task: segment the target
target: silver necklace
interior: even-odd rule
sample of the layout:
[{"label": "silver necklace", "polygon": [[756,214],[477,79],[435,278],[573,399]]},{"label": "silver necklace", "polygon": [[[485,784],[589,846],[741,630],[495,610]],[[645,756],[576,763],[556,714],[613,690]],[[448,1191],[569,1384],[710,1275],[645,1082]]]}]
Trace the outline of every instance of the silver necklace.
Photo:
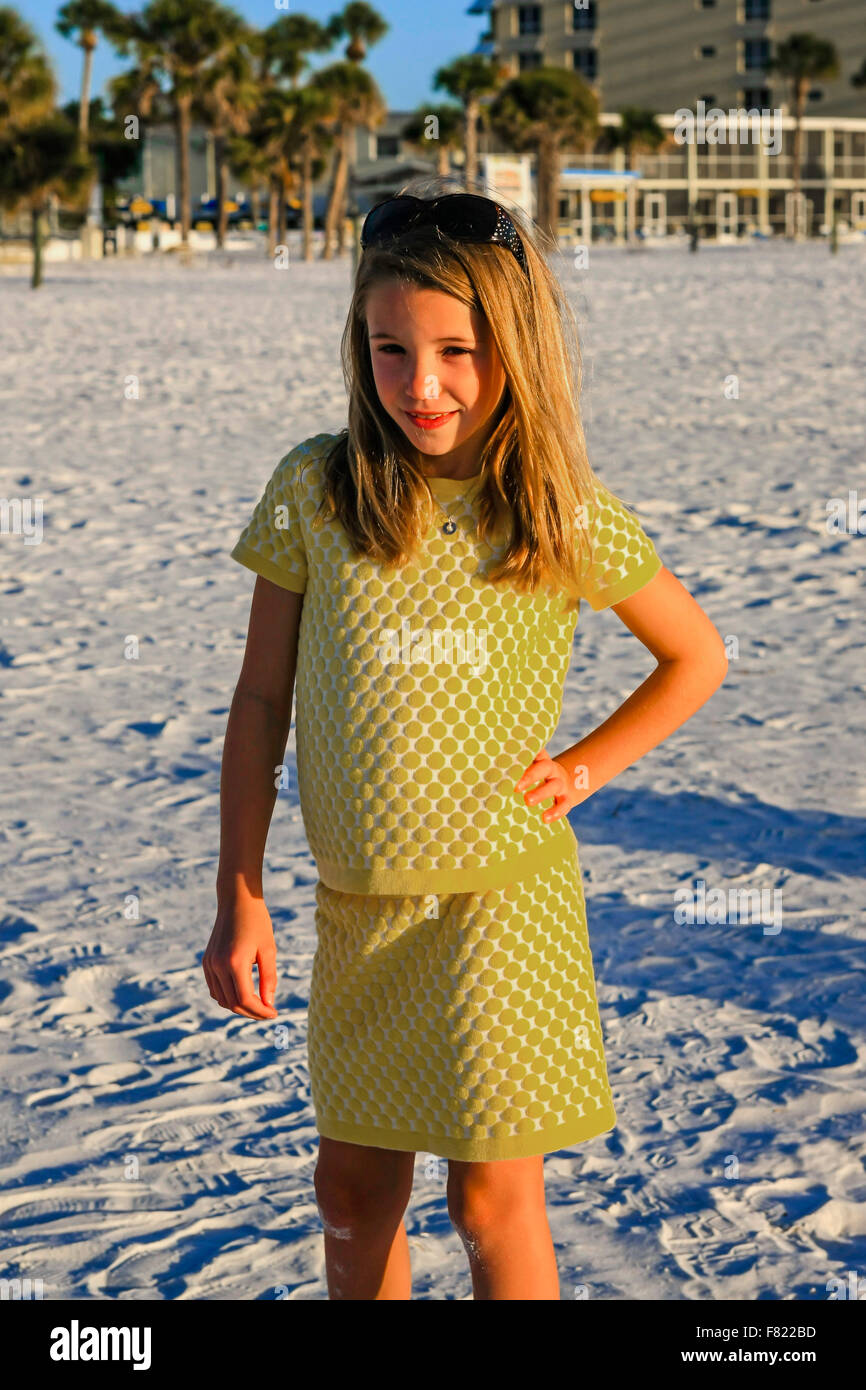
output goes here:
[{"label": "silver necklace", "polygon": [[450,511],[444,508],[438,498],[434,495],[434,499],[438,508],[445,516],[446,520],[440,529],[446,534],[451,535],[457,530],[457,523]]},{"label": "silver necklace", "polygon": [[[436,499],[441,511],[445,514],[446,520],[440,529],[446,534],[450,535],[457,531],[457,522],[449,511],[443,507],[441,503]],[[471,475],[470,479],[465,480],[470,483],[477,475]]]}]

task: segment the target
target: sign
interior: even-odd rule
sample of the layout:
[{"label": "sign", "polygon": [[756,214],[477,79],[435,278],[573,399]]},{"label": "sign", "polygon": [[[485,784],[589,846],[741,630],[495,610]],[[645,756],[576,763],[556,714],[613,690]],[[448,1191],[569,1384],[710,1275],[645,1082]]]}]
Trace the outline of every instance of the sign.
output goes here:
[{"label": "sign", "polygon": [[736,190],[738,196],[745,197],[756,198],[760,196],[760,191],[755,188],[743,188]]},{"label": "sign", "polygon": [[625,201],[627,197],[626,193],[620,190],[592,189],[590,192],[590,201],[600,203]]},{"label": "sign", "polygon": [[480,157],[481,175],[493,196],[499,195],[505,204],[517,207],[529,217],[534,217],[535,199],[532,187],[530,155],[515,156],[486,154]]},{"label": "sign", "polygon": [[153,212],[153,206],[148,200],[140,196],[134,197],[129,206],[129,212],[134,216],[139,217]]}]

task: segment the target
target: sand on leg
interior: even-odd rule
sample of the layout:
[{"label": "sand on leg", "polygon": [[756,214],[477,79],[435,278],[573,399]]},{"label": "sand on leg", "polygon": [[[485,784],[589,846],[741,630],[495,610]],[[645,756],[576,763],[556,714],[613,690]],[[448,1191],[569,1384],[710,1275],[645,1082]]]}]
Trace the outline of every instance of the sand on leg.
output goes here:
[{"label": "sand on leg", "polygon": [[448,1212],[469,1256],[474,1298],[478,1300],[560,1300],[557,1266],[545,1205],[543,1154],[525,1158],[484,1162],[449,1161],[448,1190]]},{"label": "sand on leg", "polygon": [[325,1260],[329,1300],[407,1300],[411,1298],[411,1276],[408,1239],[402,1219],[411,1194],[416,1154],[339,1141],[320,1135],[319,1153],[314,1179],[316,1198],[324,1230]]}]

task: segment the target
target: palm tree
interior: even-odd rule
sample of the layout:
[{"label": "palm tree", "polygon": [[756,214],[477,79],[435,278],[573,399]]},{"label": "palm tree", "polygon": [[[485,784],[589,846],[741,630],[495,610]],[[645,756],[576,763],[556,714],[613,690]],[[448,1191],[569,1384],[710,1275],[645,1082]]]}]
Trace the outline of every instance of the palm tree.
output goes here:
[{"label": "palm tree", "polygon": [[108,0],[69,0],[59,10],[55,28],[66,39],[78,34],[78,45],[83,49],[83,62],[79,110],[79,128],[82,144],[87,144],[92,60],[94,51],[97,46],[99,31],[110,38],[122,33],[126,19]]},{"label": "palm tree", "polygon": [[[102,195],[104,225],[115,227],[117,221],[116,206],[119,182],[135,173],[140,157],[136,142],[125,138],[123,120],[117,113],[107,114],[102,97],[97,97],[90,100],[88,118],[88,152],[98,169]],[[71,123],[78,125],[80,110],[78,101],[71,101],[62,108],[63,113]]]},{"label": "palm tree", "polygon": [[281,204],[294,177],[290,165],[290,133],[296,109],[295,94],[275,85],[264,90],[243,136],[231,143],[229,155],[234,165],[246,173],[254,171],[259,181],[266,183],[269,193],[267,254],[272,259],[282,232]]},{"label": "palm tree", "polygon": [[[668,140],[667,132],[661,127],[653,110],[628,105],[620,110],[620,126],[606,128],[603,141],[609,149],[623,149],[626,169],[631,171],[633,152],[637,149],[655,151]],[[628,219],[627,238],[630,243],[634,241],[635,203],[634,180],[629,180],[628,195]]]},{"label": "palm tree", "polygon": [[330,28],[322,25],[304,14],[282,15],[262,32],[260,81],[269,85],[284,79],[289,81],[293,89],[297,87],[301,76],[309,63],[307,54],[328,52],[334,45],[335,37]]},{"label": "palm tree", "polygon": [[[176,131],[182,245],[188,244],[191,209],[189,166],[189,137],[194,96],[202,89],[208,69],[223,59],[248,32],[245,21],[233,10],[215,0],[150,0],[143,11],[129,17],[122,35],[112,41],[122,54],[134,53],[136,68],[130,78],[130,88],[145,92],[168,84]],[[147,115],[147,106],[140,106],[140,114]]]},{"label": "palm tree", "polygon": [[[298,92],[300,78],[309,64],[309,54],[329,52],[338,37],[333,30],[333,21],[326,27],[306,15],[281,15],[262,33],[260,84],[264,92],[288,79],[292,92]],[[304,259],[312,259],[312,189],[304,188]],[[277,235],[281,243],[285,237],[285,200],[286,166],[283,160],[283,173],[277,175],[282,185],[282,193],[277,204],[279,225]],[[297,105],[285,117],[285,125],[292,125],[295,138],[300,138],[302,123]],[[308,177],[312,179],[320,177],[324,170],[318,166],[319,156],[310,145]],[[301,142],[309,145],[317,119],[309,102],[306,107],[313,125]],[[323,102],[319,96],[314,102],[317,111],[322,113]],[[332,142],[326,138],[318,142],[323,148],[329,147]],[[274,185],[272,178],[270,184],[273,204]],[[313,174],[314,164],[318,172]]]},{"label": "palm tree", "polygon": [[76,126],[54,108],[56,89],[54,74],[34,32],[10,7],[1,7],[0,12],[0,206],[13,212],[25,208],[30,211],[31,239],[33,252],[31,286],[36,289],[42,282],[42,224],[52,194],[75,199],[86,195],[93,177],[93,167],[79,150]]},{"label": "palm tree", "polygon": [[206,70],[202,87],[194,101],[193,114],[211,130],[214,140],[217,181],[217,206],[216,239],[218,247],[224,247],[227,225],[228,180],[230,164],[228,144],[231,137],[245,133],[260,96],[254,73],[254,56],[251,30],[248,35],[238,37],[238,41]]},{"label": "palm tree", "polygon": [[47,59],[40,47],[36,35],[11,7],[0,7],[0,134],[10,123],[20,127],[53,111],[56,93],[55,79]]},{"label": "palm tree", "polygon": [[36,289],[42,282],[42,223],[52,195],[75,199],[85,195],[92,181],[93,167],[80,148],[79,133],[75,125],[58,111],[39,121],[21,126],[7,123],[0,134],[0,205],[11,210],[29,208],[31,219],[32,267],[31,286]]},{"label": "palm tree", "polygon": [[[243,180],[249,184],[255,222],[259,188],[264,183],[269,189],[270,222],[267,254],[272,257],[284,218],[284,202],[279,193],[284,191],[288,133],[292,129],[303,172],[306,146],[307,172],[301,176],[314,180],[322,176],[321,150],[328,148],[331,142],[325,131],[315,125],[319,115],[313,116],[313,105],[321,114],[323,102],[298,85],[311,53],[324,52],[333,46],[334,39],[327,28],[303,15],[283,15],[264,30],[255,32],[248,45],[254,62],[255,106],[248,119],[246,132],[232,134],[227,147],[228,159]],[[307,92],[303,105],[311,127],[306,131],[299,105],[269,101],[269,94],[276,91],[285,93],[281,85],[287,79],[293,93]],[[312,259],[312,187],[304,192],[304,259]]]},{"label": "palm tree", "polygon": [[653,110],[638,107],[626,106],[620,110],[620,123],[618,127],[609,127],[605,134],[605,142],[612,149],[622,148],[624,152],[626,169],[631,169],[633,152],[638,149],[656,151],[669,138],[666,132],[660,125]]},{"label": "palm tree", "polygon": [[[437,175],[448,176],[450,172],[450,152],[464,147],[465,115],[458,105],[444,104],[438,107],[419,108],[408,120],[403,127],[401,134],[404,140],[427,153],[431,151],[431,145],[435,145],[437,161]],[[437,135],[433,139],[429,132],[430,117],[435,118]]]},{"label": "palm tree", "polygon": [[289,133],[289,142],[300,165],[303,205],[303,257],[306,262],[313,259],[313,239],[314,217],[313,194],[314,183],[322,177],[327,167],[326,157],[334,142],[325,125],[332,108],[328,93],[307,86],[292,94],[295,109]]},{"label": "palm tree", "polygon": [[478,125],[482,110],[481,99],[497,92],[502,85],[502,70],[488,58],[478,55],[469,55],[457,59],[448,65],[438,69],[434,76],[433,85],[436,90],[445,90],[453,98],[461,103],[464,113],[464,149],[465,153],[464,176],[467,187],[472,188],[477,181],[478,159]]},{"label": "palm tree", "polygon": [[327,27],[333,42],[347,36],[350,41],[345,51],[346,59],[359,64],[366,55],[368,45],[378,42],[389,30],[389,26],[379,13],[369,5],[358,0],[354,0],[345,6],[342,12],[332,17]]},{"label": "palm tree", "polygon": [[[352,144],[356,127],[361,124],[371,128],[382,121],[386,113],[384,100],[380,110],[373,96],[379,89],[374,85],[359,83],[358,91],[365,105],[367,116],[358,111],[353,121],[351,110],[343,103],[340,79],[335,75],[331,94],[335,101],[334,123],[336,128],[337,155],[334,165],[325,222],[324,258],[330,258],[332,233],[336,227],[338,253],[343,253],[345,220],[348,194],[348,174],[352,159]],[[349,42],[345,51],[347,64],[333,66],[354,67],[360,72],[359,65],[366,55],[368,46],[377,42],[389,31],[389,26],[378,12],[362,0],[353,0],[328,22],[327,29],[333,42],[348,36]],[[348,74],[342,88],[348,90],[351,86],[351,78]]]},{"label": "palm tree", "polygon": [[767,72],[775,72],[790,82],[796,120],[793,153],[794,217],[794,239],[801,240],[800,192],[802,157],[802,120],[808,91],[814,81],[833,79],[840,72],[837,51],[832,43],[810,33],[794,33],[778,44],[775,56],[764,65]]},{"label": "palm tree", "polygon": [[519,74],[508,82],[491,105],[489,115],[494,131],[511,149],[535,151],[537,158],[537,204],[535,221],[555,248],[558,232],[558,208],[561,150],[571,143],[582,143],[595,136],[598,130],[599,103],[596,91],[573,70],[543,67]]},{"label": "palm tree", "polygon": [[333,233],[338,229],[337,251],[343,250],[343,221],[341,213],[346,195],[355,129],[360,124],[372,129],[383,121],[386,113],[386,104],[377,84],[368,72],[353,62],[338,62],[318,71],[311,77],[309,87],[327,97],[330,103],[327,127],[335,133],[336,155],[325,221],[325,231],[322,259],[331,259]]}]

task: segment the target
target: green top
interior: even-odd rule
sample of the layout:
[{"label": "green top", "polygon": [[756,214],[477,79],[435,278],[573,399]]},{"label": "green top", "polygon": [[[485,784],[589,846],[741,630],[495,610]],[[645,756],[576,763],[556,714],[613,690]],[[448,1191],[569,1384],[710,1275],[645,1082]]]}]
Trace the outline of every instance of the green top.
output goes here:
[{"label": "green top", "polygon": [[[528,807],[514,785],[537,753],[549,745],[558,724],[578,611],[564,612],[562,598],[551,590],[527,594],[489,583],[480,571],[501,549],[474,538],[475,500],[481,474],[467,479],[430,479],[431,490],[458,526],[451,535],[443,531],[444,513],[429,527],[413,560],[401,569],[355,555],[337,520],[311,527],[322,492],[322,453],[336,436],[322,434],[307,439],[281,459],[231,553],[234,559],[279,586],[304,594],[296,676],[296,733],[300,807],[310,848],[323,883],[341,892],[395,895],[445,894],[495,888],[551,865],[574,847],[574,836],[566,817],[544,824],[539,803]],[[620,602],[649,582],[662,563],[635,515],[601,487],[587,515],[595,545],[594,563],[585,575],[582,594],[595,610]]]}]

